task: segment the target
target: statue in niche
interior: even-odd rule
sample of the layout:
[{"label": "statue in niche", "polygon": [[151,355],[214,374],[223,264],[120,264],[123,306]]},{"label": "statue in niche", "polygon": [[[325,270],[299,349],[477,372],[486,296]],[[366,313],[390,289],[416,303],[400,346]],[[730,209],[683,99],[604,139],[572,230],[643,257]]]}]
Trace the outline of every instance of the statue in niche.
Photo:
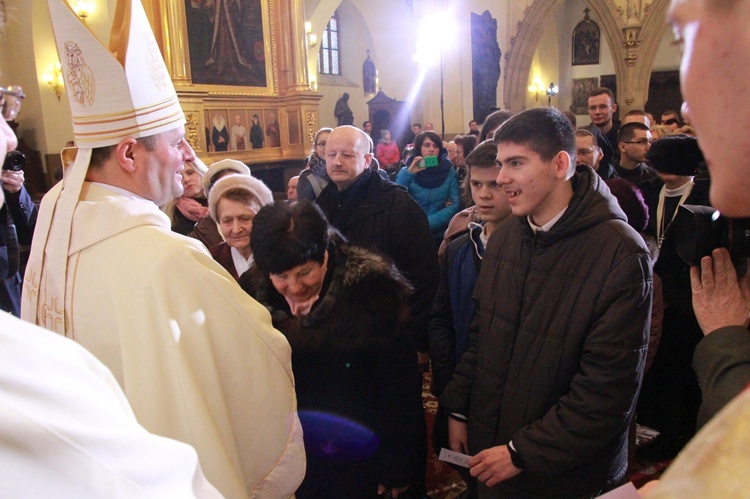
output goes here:
[{"label": "statue in niche", "polygon": [[367,53],[367,58],[363,65],[363,86],[365,94],[374,94],[376,91],[376,68],[374,63],[371,59],[370,55],[370,51],[368,48]]},{"label": "statue in niche", "polygon": [[481,16],[473,13],[471,15],[472,59],[473,107],[473,118],[482,123],[491,110],[497,106],[497,86],[501,73],[500,63],[502,54],[497,41],[497,20],[491,17],[490,11],[485,11]]},{"label": "statue in niche", "polygon": [[637,21],[640,19],[640,0],[627,0],[627,19],[628,21],[632,20]]},{"label": "statue in niche", "polygon": [[347,125],[353,125],[353,113],[350,108],[348,103],[349,97],[349,93],[343,93],[342,97],[338,100],[335,107],[334,114],[338,121],[338,126]]}]

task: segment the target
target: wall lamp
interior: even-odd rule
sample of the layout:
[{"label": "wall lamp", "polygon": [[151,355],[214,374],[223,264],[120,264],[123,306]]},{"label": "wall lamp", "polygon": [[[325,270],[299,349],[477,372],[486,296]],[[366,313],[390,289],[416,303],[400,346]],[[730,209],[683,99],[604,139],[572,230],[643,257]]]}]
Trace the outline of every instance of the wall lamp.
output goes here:
[{"label": "wall lamp", "polygon": [[559,88],[554,83],[550,83],[549,87],[546,90],[546,94],[548,97],[548,106],[551,106],[551,98],[559,93]]},{"label": "wall lamp", "polygon": [[70,5],[76,14],[85,22],[86,20],[91,14],[95,9],[95,5],[96,5],[94,0],[71,0]]},{"label": "wall lamp", "polygon": [[46,73],[43,76],[44,81],[52,88],[53,88],[56,94],[59,102],[61,100],[61,96],[65,89],[64,82],[63,73],[61,67],[61,63],[57,62],[51,66],[51,70]]},{"label": "wall lamp", "polygon": [[528,87],[529,93],[535,94],[535,99],[538,103],[540,93],[544,92],[545,88],[542,85],[540,77],[535,77],[532,84]]},{"label": "wall lamp", "polygon": [[309,47],[315,47],[318,42],[316,34],[312,33],[312,27],[311,22],[305,22],[305,27],[306,39]]}]

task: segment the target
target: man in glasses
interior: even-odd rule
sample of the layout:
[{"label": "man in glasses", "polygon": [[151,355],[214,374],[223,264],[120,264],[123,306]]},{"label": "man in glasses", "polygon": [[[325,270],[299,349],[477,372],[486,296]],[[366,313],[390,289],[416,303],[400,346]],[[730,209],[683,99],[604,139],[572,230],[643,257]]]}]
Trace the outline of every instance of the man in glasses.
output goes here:
[{"label": "man in glasses", "polygon": [[574,131],[576,144],[576,164],[585,164],[593,169],[605,180],[616,176],[612,165],[603,162],[603,152],[596,139],[592,133],[585,129],[577,129]]},{"label": "man in glasses", "polygon": [[622,126],[618,132],[618,149],[620,153],[619,163],[615,165],[615,171],[618,176],[634,184],[641,190],[649,208],[650,219],[655,215],[655,209],[659,192],[663,184],[656,174],[655,170],[646,163],[646,154],[650,148],[652,140],[651,132],[648,126],[639,122],[632,122]]},{"label": "man in glasses", "polygon": [[[5,204],[0,209],[0,309],[20,318],[20,311],[22,280],[22,265],[19,245],[30,245],[37,217],[38,210],[24,187],[24,173],[25,157],[19,152],[14,151],[8,155],[3,154],[4,159],[0,177]],[[16,85],[8,87],[0,87],[0,95],[4,129],[10,130],[5,121],[14,120],[20,109],[24,95],[22,89]]]}]

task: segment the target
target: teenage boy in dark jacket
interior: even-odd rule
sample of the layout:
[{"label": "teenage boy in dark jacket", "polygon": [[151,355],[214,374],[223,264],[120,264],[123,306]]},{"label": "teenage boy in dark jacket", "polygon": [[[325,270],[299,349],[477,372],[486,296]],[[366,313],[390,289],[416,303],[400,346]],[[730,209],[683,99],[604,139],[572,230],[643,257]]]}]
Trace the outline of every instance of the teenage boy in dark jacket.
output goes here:
[{"label": "teenage boy in dark jacket", "polygon": [[451,448],[471,454],[470,473],[479,480],[479,497],[515,497],[519,496],[592,497],[617,486],[627,478],[627,434],[644,368],[650,318],[652,278],[649,253],[642,238],[627,224],[625,216],[601,178],[590,167],[575,168],[575,139],[566,117],[553,108],[538,108],[519,113],[504,124],[495,134],[500,169],[497,180],[508,196],[513,214],[494,231],[483,256],[482,266],[474,294],[478,311],[470,334],[476,335],[439,400],[454,417],[449,422]]}]

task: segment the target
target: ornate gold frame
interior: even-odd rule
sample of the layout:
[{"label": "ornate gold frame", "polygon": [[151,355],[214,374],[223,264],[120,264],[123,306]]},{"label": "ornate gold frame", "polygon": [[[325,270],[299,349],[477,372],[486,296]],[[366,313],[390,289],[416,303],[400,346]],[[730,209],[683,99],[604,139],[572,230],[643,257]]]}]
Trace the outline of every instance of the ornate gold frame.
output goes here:
[{"label": "ornate gold frame", "polygon": [[166,62],[177,91],[204,92],[211,96],[235,96],[250,97],[278,95],[279,81],[277,66],[278,57],[276,39],[276,30],[277,2],[265,0],[260,2],[262,15],[264,46],[264,55],[266,63],[266,86],[258,87],[227,85],[197,84],[192,83],[186,16],[184,0],[150,0],[157,35],[161,42]]}]

